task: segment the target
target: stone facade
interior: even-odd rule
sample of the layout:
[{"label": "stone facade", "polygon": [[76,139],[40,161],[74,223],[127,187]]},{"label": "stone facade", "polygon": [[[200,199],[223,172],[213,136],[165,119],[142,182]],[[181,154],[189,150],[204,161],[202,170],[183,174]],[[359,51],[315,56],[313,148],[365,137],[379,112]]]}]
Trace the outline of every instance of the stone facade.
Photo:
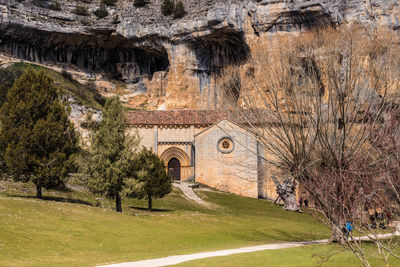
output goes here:
[{"label": "stone facade", "polygon": [[171,175],[177,180],[192,180],[220,190],[248,197],[276,199],[275,186],[269,174],[268,166],[262,158],[267,156],[261,145],[253,135],[226,119],[224,114],[216,111],[202,111],[133,111],[128,116],[131,126],[130,133],[138,132],[141,138],[141,145],[152,149],[161,157]]},{"label": "stone facade", "polygon": [[[264,189],[258,187],[258,179],[263,177],[258,177],[258,165],[257,142],[256,138],[227,120],[224,120],[195,136],[195,146],[196,150],[195,157],[195,165],[196,169],[195,176],[196,181],[198,182],[223,191],[230,192],[240,195],[252,197],[264,196],[264,192],[258,192]],[[225,151],[223,145],[224,140],[228,141],[227,145]]]}]

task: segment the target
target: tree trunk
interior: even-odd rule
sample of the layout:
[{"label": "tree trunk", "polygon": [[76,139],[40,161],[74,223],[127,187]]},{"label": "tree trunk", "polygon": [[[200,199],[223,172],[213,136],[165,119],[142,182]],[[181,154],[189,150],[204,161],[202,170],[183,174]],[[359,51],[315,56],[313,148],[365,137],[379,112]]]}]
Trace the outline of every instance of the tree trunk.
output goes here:
[{"label": "tree trunk", "polygon": [[290,211],[294,211],[298,212],[301,211],[298,204],[296,200],[296,182],[290,178],[285,178],[283,184],[280,184],[280,183],[275,176],[272,177],[277,187],[276,191],[280,198],[283,200],[285,209]]},{"label": "tree trunk", "polygon": [[152,198],[151,194],[148,194],[148,209],[151,210],[152,210]]},{"label": "tree trunk", "polygon": [[38,199],[42,199],[42,186],[41,179],[38,179],[36,186],[37,196]]},{"label": "tree trunk", "polygon": [[118,212],[122,212],[121,199],[120,195],[118,193],[115,198],[116,202],[116,211]]},{"label": "tree trunk", "polygon": [[[338,243],[345,246],[346,242],[342,227],[338,226],[333,226],[331,237],[329,240],[329,242],[334,243]],[[341,225],[343,224],[338,224]]]}]

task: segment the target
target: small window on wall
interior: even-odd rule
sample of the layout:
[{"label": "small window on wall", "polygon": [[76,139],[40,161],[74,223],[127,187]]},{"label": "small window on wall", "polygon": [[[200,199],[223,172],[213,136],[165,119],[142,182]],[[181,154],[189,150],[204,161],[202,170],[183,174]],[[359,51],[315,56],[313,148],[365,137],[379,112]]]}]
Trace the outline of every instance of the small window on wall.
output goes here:
[{"label": "small window on wall", "polygon": [[217,146],[218,150],[222,153],[227,154],[232,152],[234,148],[234,143],[231,138],[227,137],[222,137],[218,142]]}]

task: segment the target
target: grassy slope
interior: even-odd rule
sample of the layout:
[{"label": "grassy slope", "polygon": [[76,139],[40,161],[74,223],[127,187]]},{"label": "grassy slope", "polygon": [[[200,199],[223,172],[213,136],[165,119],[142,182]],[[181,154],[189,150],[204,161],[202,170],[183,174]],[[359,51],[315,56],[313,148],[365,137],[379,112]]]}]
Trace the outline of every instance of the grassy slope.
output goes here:
[{"label": "grassy slope", "polygon": [[101,103],[105,101],[102,96],[94,89],[81,84],[74,80],[70,80],[64,77],[61,73],[38,65],[26,63],[13,63],[7,68],[11,70],[18,71],[23,71],[29,67],[33,68],[35,70],[42,70],[46,72],[54,81],[60,87],[63,92],[72,94],[80,103],[86,106],[101,110],[102,106]]},{"label": "grassy slope", "polygon": [[[276,250],[264,251],[252,253],[239,254],[223,257],[217,257],[192,261],[177,265],[178,266],[204,267],[209,266],[229,267],[240,266],[269,266],[292,267],[298,266],[305,267],[311,267],[318,266],[331,267],[344,266],[348,267],[363,266],[353,253],[337,245],[319,245],[296,248]],[[378,256],[376,249],[372,246],[368,250],[368,258],[372,266],[386,266],[382,258]],[[400,266],[400,261],[392,257],[389,260],[391,266]]]},{"label": "grassy slope", "polygon": [[[148,212],[139,208],[146,207],[146,201],[123,201],[124,214],[118,214],[110,210],[111,202],[101,199],[102,209],[91,206],[97,201],[95,197],[84,191],[70,192],[44,191],[48,198],[56,201],[33,199],[22,195],[33,195],[33,188],[25,185],[16,186],[2,182],[0,187],[4,189],[0,193],[0,266],[47,265],[67,264],[72,265],[92,265],[102,263],[130,261],[172,255],[223,249],[274,242],[326,238],[329,234],[328,230],[308,215],[286,212],[266,201],[213,192],[199,192],[201,196],[212,203],[212,208],[205,208],[183,198],[180,192],[176,190],[164,199],[155,201],[155,207],[162,211]],[[61,202],[59,201],[80,202],[85,204]]]}]

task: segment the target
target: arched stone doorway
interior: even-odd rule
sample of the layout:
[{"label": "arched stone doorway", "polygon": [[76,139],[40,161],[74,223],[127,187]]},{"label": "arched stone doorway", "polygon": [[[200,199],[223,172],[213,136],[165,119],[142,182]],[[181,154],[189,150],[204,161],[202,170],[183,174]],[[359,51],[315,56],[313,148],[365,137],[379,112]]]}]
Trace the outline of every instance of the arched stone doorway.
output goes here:
[{"label": "arched stone doorway", "polygon": [[181,149],[176,147],[171,147],[163,152],[160,157],[166,165],[167,170],[170,175],[176,180],[186,180],[193,176],[192,169],[189,158],[185,152]]},{"label": "arched stone doorway", "polygon": [[168,163],[168,173],[176,180],[181,180],[181,165],[180,161],[176,158],[172,158]]}]

